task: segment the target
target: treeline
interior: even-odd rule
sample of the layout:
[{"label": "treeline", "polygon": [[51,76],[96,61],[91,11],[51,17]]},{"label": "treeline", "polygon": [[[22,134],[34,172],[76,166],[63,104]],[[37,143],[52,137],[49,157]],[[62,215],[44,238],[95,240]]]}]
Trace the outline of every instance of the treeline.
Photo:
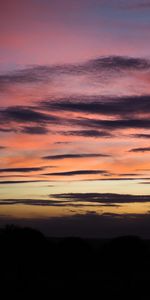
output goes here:
[{"label": "treeline", "polygon": [[60,291],[66,291],[71,288],[77,291],[79,287],[91,291],[99,289],[104,292],[105,288],[109,292],[117,292],[131,288],[132,290],[139,281],[142,288],[144,283],[148,284],[150,277],[150,241],[141,239],[135,236],[126,236],[108,240],[94,239],[83,239],[75,237],[65,238],[52,238],[46,237],[39,231],[29,228],[20,228],[12,225],[0,230],[0,282],[2,289],[5,285],[5,291],[7,286],[11,287],[11,290],[20,291],[24,290],[25,292],[29,290],[42,291],[46,289],[57,292]]}]

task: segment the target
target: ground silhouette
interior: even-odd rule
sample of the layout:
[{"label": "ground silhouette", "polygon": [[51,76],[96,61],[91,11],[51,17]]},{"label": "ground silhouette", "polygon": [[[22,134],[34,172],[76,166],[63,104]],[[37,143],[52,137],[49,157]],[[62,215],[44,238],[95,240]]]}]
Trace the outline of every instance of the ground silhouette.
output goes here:
[{"label": "ground silhouette", "polygon": [[28,295],[32,293],[42,296],[44,292],[50,295],[54,294],[69,295],[69,291],[73,291],[74,296],[82,292],[84,296],[92,294],[93,297],[98,291],[99,295],[122,297],[127,297],[128,294],[138,295],[143,299],[145,294],[149,291],[150,275],[150,241],[141,239],[135,236],[125,236],[112,239],[83,239],[75,237],[65,238],[54,238],[46,237],[37,230],[29,228],[20,228],[13,225],[10,225],[0,230],[0,281],[1,291],[5,292],[5,296],[11,292],[11,295]]}]

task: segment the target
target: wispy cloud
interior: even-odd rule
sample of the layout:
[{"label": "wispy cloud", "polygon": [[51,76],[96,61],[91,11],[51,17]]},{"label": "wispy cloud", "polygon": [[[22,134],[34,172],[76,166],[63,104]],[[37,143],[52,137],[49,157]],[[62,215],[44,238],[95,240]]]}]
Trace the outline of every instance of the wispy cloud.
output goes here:
[{"label": "wispy cloud", "polygon": [[[80,125],[80,126],[92,128],[96,128],[104,130],[105,129],[114,130],[118,130],[131,128],[140,129],[138,128],[145,129],[149,129],[150,127],[150,122],[149,118],[145,119],[125,119],[107,120],[103,120],[92,118],[80,118],[72,120],[72,124]],[[70,121],[71,123],[71,120]]]},{"label": "wispy cloud", "polygon": [[[113,96],[103,96],[101,93],[97,95],[90,95],[85,93],[81,94],[77,93],[72,96],[71,91],[67,90],[67,95],[62,97],[52,96],[45,97],[43,90],[41,88],[40,100],[34,100],[34,105],[27,106],[13,105],[0,109],[1,125],[0,131],[5,133],[10,132],[21,133],[33,135],[44,135],[50,132],[50,125],[54,125],[51,132],[56,133],[55,125],[61,125],[69,127],[74,126],[79,127],[72,130],[62,130],[60,134],[76,136],[77,135],[85,137],[111,137],[111,130],[119,130],[128,128],[143,129],[150,129],[150,123],[149,119],[150,109],[150,95],[145,94],[126,96],[120,96],[120,94]],[[72,64],[49,66],[35,66],[4,75],[0,75],[0,86],[5,85],[5,89],[7,85],[22,84],[36,82],[36,83],[55,79],[61,76],[78,76],[83,75],[91,82],[95,83],[99,76],[104,80],[121,76],[125,76],[132,71],[141,72],[142,77],[144,72],[150,71],[150,61],[146,59],[120,56],[112,56],[108,57],[102,57],[98,58],[78,64]],[[93,118],[87,119],[87,114],[93,115]],[[106,119],[100,117],[102,115],[106,116]],[[60,114],[61,110],[65,114]],[[71,112],[70,117],[68,112]],[[87,131],[85,127],[88,127]]]},{"label": "wispy cloud", "polygon": [[70,130],[62,132],[63,135],[70,136],[79,136],[96,138],[102,138],[100,137],[104,138],[102,137],[108,138],[112,136],[110,132],[104,131],[95,130],[91,129],[92,130],[74,130],[70,131]]},{"label": "wispy cloud", "polygon": [[63,75],[83,75],[100,76],[105,79],[106,73],[108,77],[114,75],[119,76],[118,72],[123,72],[127,71],[136,70],[140,71],[143,70],[147,70],[150,68],[150,64],[149,60],[144,59],[140,58],[133,58],[125,56],[110,56],[106,57],[102,57],[90,60],[80,64],[73,64],[55,65],[51,66],[47,65],[37,66],[36,65],[32,67],[19,70],[5,74],[0,75],[0,87],[1,91],[2,91],[12,85],[25,84],[33,84],[43,82],[48,82],[53,80],[57,77]]},{"label": "wispy cloud", "polygon": [[83,153],[75,154],[71,154],[67,153],[69,154],[52,155],[42,157],[43,159],[50,160],[59,160],[66,159],[87,158],[102,157],[109,157],[110,155],[99,153],[101,154],[97,153]]},{"label": "wispy cloud", "polygon": [[150,195],[136,195],[117,194],[105,193],[107,194],[97,193],[72,193],[70,194],[61,194],[49,195],[54,198],[69,201],[84,202],[88,202],[105,203],[103,204],[112,203],[110,204],[117,203],[127,203],[146,202],[150,202]]},{"label": "wispy cloud", "polygon": [[53,144],[58,145],[67,145],[72,143],[69,141],[57,141]]},{"label": "wispy cloud", "polygon": [[50,121],[55,122],[58,120],[55,116],[46,114],[41,112],[35,111],[32,107],[18,106],[11,106],[0,110],[1,121],[0,121],[1,123],[7,120],[9,121],[13,121],[23,123],[36,123],[41,122],[39,123],[52,122]]},{"label": "wispy cloud", "polygon": [[65,206],[67,205],[63,202],[64,201],[60,202],[53,200],[49,200],[33,199],[8,199],[4,200],[0,200],[0,205],[14,205],[19,204],[35,206]]},{"label": "wispy cloud", "polygon": [[26,127],[22,127],[20,131],[22,133],[34,135],[40,135],[47,134],[49,131],[46,127],[42,126],[34,126],[28,127],[30,126],[24,126]]},{"label": "wispy cloud", "polygon": [[[138,181],[139,184],[139,180],[150,180],[150,177],[138,177],[138,174],[135,175],[137,176],[131,177],[111,177],[111,175],[114,175],[110,173],[106,174],[106,175],[110,177],[107,178],[96,178],[92,179],[94,178],[83,179],[83,181],[109,181],[107,182],[112,181]],[[121,176],[120,174],[119,176]]]},{"label": "wispy cloud", "polygon": [[46,180],[25,180],[27,181],[23,180],[8,180],[6,181],[0,181],[0,185],[11,185],[16,184],[14,185],[19,184],[23,184],[36,183],[41,182],[39,183],[45,182],[49,182]]},{"label": "wispy cloud", "polygon": [[118,194],[114,194],[104,193],[106,194],[98,193],[73,193],[69,194],[65,193],[67,194],[51,194],[48,196],[52,199],[10,199],[0,200],[0,205],[10,205],[19,204],[37,206],[62,206],[66,207],[69,206],[76,207],[80,207],[84,206],[86,207],[95,205],[106,206],[110,206],[127,203],[149,203],[150,201],[150,195],[136,195]]},{"label": "wispy cloud", "polygon": [[134,134],[130,135],[131,137],[136,138],[150,139],[150,134],[146,134],[142,133],[144,134]]},{"label": "wispy cloud", "polygon": [[42,175],[55,176],[68,176],[83,175],[94,175],[99,174],[106,175],[109,173],[105,170],[73,170],[69,171],[59,172],[46,173]]},{"label": "wispy cloud", "polygon": [[141,147],[137,148],[134,148],[129,150],[129,152],[150,152],[150,147]]},{"label": "wispy cloud", "polygon": [[[30,199],[6,199],[4,200],[0,200],[0,206],[3,205],[18,205],[23,204],[21,205],[37,206],[41,206],[41,207],[45,206],[50,207],[71,207],[78,208],[89,207],[93,206],[92,203],[93,202],[86,203],[86,205],[80,201],[81,202],[80,204],[77,200],[75,204],[75,201],[71,201],[55,200],[48,200]],[[97,203],[98,206],[113,206],[115,207],[120,205],[108,203],[106,204]]]},{"label": "wispy cloud", "polygon": [[[138,128],[145,129],[150,129],[150,122],[149,117],[145,118],[141,118],[135,117],[131,115],[129,119],[129,115],[128,117],[122,116],[122,118],[110,119],[101,119],[93,117],[94,118],[81,117],[81,116],[69,118],[63,118],[58,116],[46,114],[41,112],[38,112],[30,108],[20,107],[10,107],[0,111],[1,118],[0,123],[3,124],[7,119],[7,126],[10,125],[9,128],[2,127],[1,131],[6,132],[12,132],[10,131],[32,134],[45,134],[49,132],[48,126],[51,124],[56,125],[76,126],[81,128],[78,130],[60,131],[61,134],[68,135],[75,135],[79,134],[79,136],[104,137],[110,137],[111,135],[110,130],[118,130],[131,128],[140,129]],[[30,123],[37,124],[37,128],[34,126],[27,126],[23,127],[21,123]],[[17,125],[13,124],[11,128],[11,122],[16,122]],[[147,107],[144,113],[149,112]],[[114,117],[112,110],[111,117]],[[53,129],[56,134],[57,130],[53,128]],[[136,111],[136,105],[135,108]],[[122,113],[123,116],[123,110]]]},{"label": "wispy cloud", "polygon": [[43,166],[45,167],[26,167],[10,168],[2,168],[0,169],[0,173],[8,172],[11,173],[9,172],[15,173],[13,172],[17,173],[20,172],[18,173],[23,173],[21,172],[25,173],[37,171],[41,171],[45,169],[47,167]]},{"label": "wispy cloud", "polygon": [[115,96],[117,97],[91,96],[78,95],[74,97],[69,96],[68,100],[66,96],[65,100],[61,98],[54,101],[50,100],[45,101],[41,102],[41,108],[43,105],[43,108],[56,111],[64,111],[79,112],[89,114],[102,114],[112,116],[118,116],[123,117],[127,115],[133,117],[138,115],[150,113],[150,95],[132,96],[121,96],[123,97]]}]

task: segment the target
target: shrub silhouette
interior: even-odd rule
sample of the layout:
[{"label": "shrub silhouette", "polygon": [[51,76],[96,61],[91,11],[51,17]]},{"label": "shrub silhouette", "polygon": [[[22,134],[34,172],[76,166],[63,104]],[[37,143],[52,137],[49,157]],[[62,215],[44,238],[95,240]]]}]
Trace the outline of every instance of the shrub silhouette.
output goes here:
[{"label": "shrub silhouette", "polygon": [[[144,284],[149,277],[150,269],[150,241],[146,241],[134,236],[128,236],[120,237],[110,240],[89,240],[71,237],[69,238],[46,238],[43,234],[36,230],[29,228],[20,228],[12,225],[0,230],[0,255],[1,259],[0,272],[0,277],[1,290],[4,286],[5,291],[9,290],[17,292],[26,293],[33,291],[41,292],[46,291],[55,291],[55,293],[59,290],[65,294],[69,287],[78,293],[80,289],[91,291],[107,291],[107,294],[112,295],[116,293],[116,289],[120,294],[125,289],[128,291],[131,287],[128,282],[132,279],[132,288],[139,282],[138,287],[140,286],[143,292],[145,288]],[[118,278],[117,285],[114,278]]]},{"label": "shrub silhouette", "polygon": [[22,278],[29,277],[38,273],[42,271],[43,262],[42,261],[44,257],[44,253],[46,248],[46,240],[43,235],[39,231],[29,228],[20,228],[12,225],[6,227],[3,231],[1,238],[1,254],[3,258],[3,267],[6,278],[8,274],[12,274],[20,279]]},{"label": "shrub silhouette", "polygon": [[146,267],[147,252],[147,248],[146,245],[143,240],[138,237],[134,236],[125,236],[123,237],[119,237],[112,240],[104,247],[103,252],[103,256],[105,263],[104,267],[105,266],[108,270],[113,272],[118,271],[124,273],[129,272],[129,270],[133,272],[136,271],[147,268]]},{"label": "shrub silhouette", "polygon": [[85,271],[88,269],[89,269],[91,257],[91,249],[87,242],[80,238],[76,237],[77,238],[71,237],[69,238],[65,238],[59,245],[59,255],[61,267],[67,272],[72,272],[72,273],[76,272]]}]

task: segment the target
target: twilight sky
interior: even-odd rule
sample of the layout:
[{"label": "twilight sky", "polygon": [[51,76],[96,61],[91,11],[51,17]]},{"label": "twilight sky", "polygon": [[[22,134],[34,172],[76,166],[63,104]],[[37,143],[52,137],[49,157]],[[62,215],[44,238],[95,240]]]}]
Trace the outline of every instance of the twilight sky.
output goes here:
[{"label": "twilight sky", "polygon": [[0,0],[0,191],[0,226],[11,222],[19,224],[28,224],[38,228],[51,235],[59,235],[108,236],[126,233],[138,234],[149,237],[150,221],[150,101],[150,1],[130,0],[54,0]]}]

